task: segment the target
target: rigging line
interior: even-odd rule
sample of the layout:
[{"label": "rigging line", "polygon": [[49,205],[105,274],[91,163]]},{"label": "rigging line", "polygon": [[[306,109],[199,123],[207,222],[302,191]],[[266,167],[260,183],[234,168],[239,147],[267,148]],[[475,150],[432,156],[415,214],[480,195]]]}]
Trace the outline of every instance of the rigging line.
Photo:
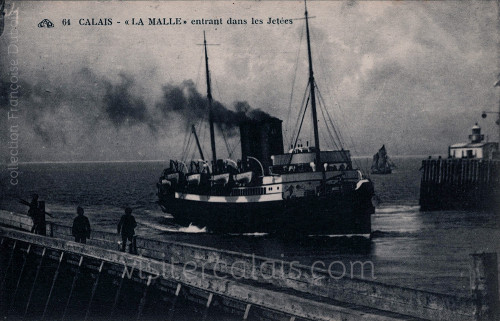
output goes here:
[{"label": "rigging line", "polygon": [[331,117],[326,107],[324,100],[318,87],[316,86],[317,90],[318,88],[318,93],[319,97],[320,105],[322,105],[325,110],[329,120],[331,124],[331,126],[339,143],[339,146],[343,149],[344,147],[342,142],[342,138],[338,131],[337,130]]},{"label": "rigging line", "polygon": [[[205,154],[203,152],[202,146],[200,142],[198,134],[201,133],[200,130],[201,126],[198,126],[198,124],[201,124],[199,119],[197,125],[193,124],[193,128],[191,128],[194,138],[195,138],[194,143],[195,149],[199,154],[199,159],[203,159]],[[194,158],[194,154],[192,158],[193,160]],[[197,129],[198,127],[198,131]]]},{"label": "rigging line", "polygon": [[191,141],[192,133],[190,133],[187,143],[185,151],[183,155],[182,161],[185,161],[187,158],[189,153]]},{"label": "rigging line", "polygon": [[230,154],[231,156],[235,150],[237,146],[241,144],[241,136],[238,142],[239,143],[234,144]]},{"label": "rigging line", "polygon": [[182,159],[186,144],[187,137],[188,133],[189,132],[185,131],[183,142],[181,146],[182,146],[182,149],[180,157]]},{"label": "rigging line", "polygon": [[[197,150],[198,150],[199,153],[201,149],[201,154],[205,155],[205,153],[203,153],[203,148],[201,148],[202,145],[200,141],[200,136],[197,135],[202,133],[201,132],[200,130],[201,128],[201,117],[197,122],[196,124],[193,124],[196,135],[195,140],[194,142]],[[191,129],[190,127],[191,131],[193,131],[192,127]],[[195,133],[193,133],[193,137],[195,134]],[[201,155],[199,155],[200,157],[201,159]],[[199,149],[198,147],[199,144]]]},{"label": "rigging line", "polygon": [[302,97],[301,107],[298,114],[297,120],[294,127],[289,143],[293,146],[293,140],[295,136],[297,128],[298,128],[300,116],[302,113],[305,106],[304,103],[308,94],[309,94],[309,80],[306,87],[306,88],[304,92],[303,99]]},{"label": "rigging line", "polygon": [[199,158],[195,158],[195,153],[197,152],[197,148],[195,142],[193,145],[192,143],[192,147],[191,160],[194,160]]},{"label": "rigging line", "polygon": [[[332,83],[333,83],[332,81],[328,81],[328,80],[326,77],[326,73],[320,73],[321,78],[322,76],[323,83],[327,84]],[[322,65],[322,66],[327,65],[324,60],[322,55],[319,54],[322,52],[318,51],[317,50],[318,55],[318,59]],[[332,96],[328,85],[326,88],[326,91],[331,101],[333,102]],[[326,68],[323,68],[319,70],[322,70]]]},{"label": "rigging line", "polygon": [[[340,126],[337,126],[330,114],[327,108],[325,107],[326,112],[333,129],[337,136],[341,147],[344,148],[344,144],[345,140],[339,127],[338,129],[336,128]],[[326,106],[324,99],[321,92],[318,87],[318,90],[319,96],[325,106]]]},{"label": "rigging line", "polygon": [[328,125],[327,119],[325,115],[324,109],[326,108],[323,103],[319,100],[320,111],[321,111],[326,127],[328,133],[332,142],[336,149],[340,149],[339,148]]},{"label": "rigging line", "polygon": [[[341,110],[340,102],[337,101],[337,105],[341,114],[341,123],[346,125],[347,121],[346,123],[344,116],[342,108]],[[317,55],[318,59],[322,65],[326,65],[324,61],[323,56],[319,53],[321,53],[321,51],[317,51]],[[329,87],[327,87],[326,90],[329,97],[331,101],[335,101],[334,100],[330,91]],[[343,136],[339,126],[335,126],[339,128],[339,135],[342,141],[346,141]],[[327,82],[325,74],[321,73],[320,73],[325,83],[330,83],[328,82]],[[349,135],[349,131],[346,128],[346,126],[343,127],[345,128]],[[321,98],[324,102],[324,98],[322,97]],[[320,89],[318,87],[316,84],[316,88]],[[328,110],[327,108],[327,113],[329,114]],[[352,140],[351,138],[351,143],[353,143]]]},{"label": "rigging line", "polygon": [[300,133],[302,126],[306,113],[309,102],[309,96],[308,98],[305,107],[304,111],[298,132],[297,131],[297,136],[295,140],[294,144],[292,148],[292,153],[290,153],[290,154],[289,160],[287,165],[288,167],[291,163],[293,156],[293,150],[296,148],[298,139],[299,139]]},{"label": "rigging line", "polygon": [[[337,131],[334,126],[333,121],[325,105],[325,109],[330,122],[332,122],[332,126],[339,140],[341,145],[342,150],[344,150],[344,145],[343,147],[342,141],[344,140],[341,134],[340,129],[338,134]],[[359,161],[356,159],[351,158],[357,167],[362,169],[366,171],[366,169],[363,165],[361,161]],[[351,145],[354,150],[355,154],[359,154],[353,141],[352,136],[349,135],[351,141]],[[320,102],[321,100],[323,105],[324,103],[324,99],[318,87],[319,98],[320,96]],[[338,135],[341,135],[339,139]]]},{"label": "rigging line", "polygon": [[310,100],[308,96],[307,102],[306,102],[304,111],[300,124],[295,141],[294,146],[293,144],[293,149],[295,149],[297,145],[297,142],[299,138],[303,123],[307,110],[308,105]]},{"label": "rigging line", "polygon": [[[326,135],[324,131],[320,131],[319,134],[320,134],[320,138],[324,139],[323,140],[324,143],[326,141],[328,144],[328,139],[327,135],[328,137],[327,133]],[[331,149],[336,150],[332,147],[331,146],[331,144],[329,144],[324,146],[327,146],[329,148],[333,148]]]},{"label": "rigging line", "polygon": [[[337,141],[338,140],[339,142],[340,140],[336,132],[335,131],[335,127],[332,125],[331,124],[332,129],[330,129],[330,126],[329,126],[327,117],[325,115],[325,111],[327,115],[328,113],[326,106],[322,100],[320,98],[320,107],[322,107],[321,111],[325,122],[325,124],[329,133],[333,143],[336,149],[340,150],[344,148],[343,147],[341,143],[337,144]],[[333,130],[337,139],[335,139],[333,133],[332,135],[332,130]]]},{"label": "rigging line", "polygon": [[[292,82],[292,89],[291,91],[289,105],[287,118],[286,127],[289,125],[291,110],[295,85],[296,77],[297,76],[298,62],[300,55],[300,50],[304,32],[304,28],[302,28],[300,37],[298,50],[296,59],[295,66],[294,74]],[[288,141],[288,136],[287,138],[286,130],[285,132],[285,140]],[[293,135],[292,137],[289,139],[293,139]]]},{"label": "rigging line", "polygon": [[[351,145],[357,155],[359,155],[358,150],[357,152],[356,146],[352,137],[348,131],[348,137],[349,135]],[[361,161],[354,160],[355,164],[360,168],[366,171],[366,168],[363,166]],[[318,87],[318,91],[320,98],[323,102],[324,104],[324,99]],[[330,121],[334,122],[333,121],[330,116],[327,109],[327,114],[330,119]],[[343,138],[340,132],[342,140]],[[340,110],[340,105],[339,108]],[[343,117],[342,113],[341,114]],[[331,125],[333,126],[333,124]]]},{"label": "rigging line", "polygon": [[228,158],[232,158],[231,157],[230,147],[226,138],[226,136],[224,132],[225,131],[221,129],[223,128],[220,128],[221,134],[222,132],[223,139],[225,143],[226,148],[228,153]]},{"label": "rigging line", "polygon": [[[342,118],[342,122],[345,123],[346,123],[344,116],[344,113],[340,103],[341,102],[337,100],[337,104],[336,104],[338,107],[340,112],[341,112],[340,114]],[[356,150],[355,147],[354,141],[351,134],[350,135],[350,131],[346,128],[347,135],[348,135],[350,139],[354,149]],[[333,88],[335,96],[338,96],[336,92],[335,88]],[[331,97],[331,95],[327,87],[327,91]],[[357,151],[356,152],[357,154]]]},{"label": "rigging line", "polygon": [[[336,125],[331,118],[328,110],[327,105],[323,98],[318,85],[315,80],[314,85],[315,87],[318,91],[319,97],[323,100],[323,104],[324,110],[328,116],[333,130],[335,132],[337,139],[338,137],[339,144],[342,149],[344,148],[343,143],[344,139],[341,130],[340,132],[340,127],[336,126]],[[322,49],[322,45],[319,49],[315,51],[317,59],[321,65],[319,70],[321,71],[327,68],[323,67],[327,65],[323,59],[323,55],[321,55]],[[319,73],[325,83],[329,83],[326,78],[326,73],[320,72]],[[328,86],[327,87],[327,93],[329,94],[331,101],[331,94],[330,94]],[[328,129],[328,124],[326,118],[325,119],[325,123]],[[338,131],[337,132],[337,127],[338,127]]]},{"label": "rigging line", "polygon": [[190,138],[190,139],[188,143],[188,149],[185,156],[186,157],[185,161],[188,161],[188,158],[190,154],[191,156],[192,154],[191,159],[193,159],[193,157],[194,150],[196,150],[196,143],[194,138],[194,134],[190,127],[190,133],[191,131]]},{"label": "rigging line", "polygon": [[185,125],[187,126],[185,132],[183,133],[185,133],[183,142],[182,147],[183,148],[180,157],[180,159],[183,159],[184,157],[185,152],[187,145],[187,141],[190,130],[189,132],[189,124]]},{"label": "rigging line", "polygon": [[[229,154],[229,158],[231,158],[230,148],[228,142],[227,142],[224,130],[222,126],[218,126],[219,128],[219,130],[222,134],[226,147],[227,150]],[[216,76],[211,74],[212,77],[215,81],[215,86],[217,90],[219,99],[222,101],[223,100],[218,84],[217,78]]]},{"label": "rigging line", "polygon": [[[346,158],[348,158],[347,156],[347,152],[346,152],[342,143],[342,141],[339,136],[339,134],[336,129],[333,123],[333,121],[325,105],[324,100],[321,93],[318,87],[318,91],[320,99],[320,106],[323,106],[327,114],[329,119],[332,124],[331,125],[336,135],[339,140],[340,146],[341,146],[341,150]],[[354,163],[355,163],[357,167],[362,168],[362,164],[355,159],[354,158]],[[354,149],[356,148],[353,146]],[[357,154],[357,151],[355,150],[356,152]],[[327,127],[328,129],[328,124]]]},{"label": "rigging line", "polygon": [[339,141],[340,146],[343,148],[344,148],[344,144],[345,140],[343,136],[339,126],[335,123],[328,110],[326,107],[326,104],[322,95],[319,89],[318,87],[318,89],[320,99],[325,106],[326,113],[333,129]]},{"label": "rigging line", "polygon": [[189,136],[189,138],[187,144],[186,144],[184,152],[183,152],[181,160],[184,161],[186,160],[189,152],[189,148],[191,140],[192,132]]},{"label": "rigging line", "polygon": [[206,118],[206,114],[199,120],[200,128],[200,133],[202,134],[201,145],[202,146],[204,146],[206,142],[207,125]]},{"label": "rigging line", "polygon": [[[330,101],[335,102],[338,107],[342,117],[341,121],[342,125],[347,123],[345,120],[344,116],[343,111],[340,106],[340,102],[338,100],[334,100],[332,97],[329,86],[327,86],[326,89],[327,94],[329,97]],[[326,65],[320,51],[317,51],[318,55],[318,59],[322,65]],[[330,83],[326,78],[326,73],[320,73],[321,76],[325,84],[326,83]],[[338,96],[336,92],[335,93],[334,97]],[[343,140],[342,136],[342,132],[340,132],[340,135]],[[318,90],[320,89],[317,86]],[[339,126],[339,131],[340,131],[340,127]]]},{"label": "rigging line", "polygon": [[189,139],[189,145],[187,147],[186,153],[182,160],[185,164],[186,163],[188,159],[191,152],[191,146],[190,142],[191,142]]}]

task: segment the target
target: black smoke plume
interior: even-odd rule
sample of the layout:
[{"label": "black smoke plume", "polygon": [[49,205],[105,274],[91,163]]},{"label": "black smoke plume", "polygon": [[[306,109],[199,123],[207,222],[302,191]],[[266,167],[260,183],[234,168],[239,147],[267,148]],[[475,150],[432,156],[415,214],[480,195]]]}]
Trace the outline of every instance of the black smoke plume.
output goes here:
[{"label": "black smoke plume", "polygon": [[[163,95],[160,101],[156,106],[157,108],[165,118],[171,117],[173,112],[179,115],[188,123],[201,119],[208,119],[208,99],[203,95],[198,92],[192,80],[185,80],[179,86],[171,85],[171,84],[163,86]],[[222,130],[227,130],[230,135],[236,134],[235,130],[241,121],[256,120],[260,121],[262,120],[274,118],[265,112],[259,109],[252,109],[246,101],[234,102],[234,110],[229,109],[221,103],[213,100],[212,107],[214,123]]]},{"label": "black smoke plume", "polygon": [[[44,146],[79,145],[105,128],[127,129],[145,126],[155,139],[162,122],[179,117],[188,124],[202,119],[208,120],[208,103],[206,95],[198,92],[192,80],[185,80],[179,85],[168,84],[163,86],[161,97],[151,97],[149,105],[133,76],[121,73],[116,81],[97,75],[90,69],[86,67],[73,74],[71,83],[58,82],[43,74],[37,75],[31,82],[21,81],[18,97],[23,107],[23,117],[35,136]],[[250,120],[265,120],[273,117],[259,109],[254,109],[245,101],[235,102],[231,109],[217,101],[213,101],[213,114],[215,124],[228,135],[236,135],[239,122]],[[9,107],[10,84],[4,76],[0,80],[0,110],[7,111]],[[7,125],[5,119],[0,119],[0,125]]]},{"label": "black smoke plume", "polygon": [[156,126],[150,114],[142,97],[133,94],[131,89],[134,85],[134,81],[132,77],[123,73],[119,75],[122,81],[118,84],[114,85],[108,80],[103,80],[103,84],[106,90],[103,99],[104,106],[103,107],[104,111],[111,122],[118,127],[126,125],[132,125],[144,123],[147,124],[152,131],[156,131]]}]

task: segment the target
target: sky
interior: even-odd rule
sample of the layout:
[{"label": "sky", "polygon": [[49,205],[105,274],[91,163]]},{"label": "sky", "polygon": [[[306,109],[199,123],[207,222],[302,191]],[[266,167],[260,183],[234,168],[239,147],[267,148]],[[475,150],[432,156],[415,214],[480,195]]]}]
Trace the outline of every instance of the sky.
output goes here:
[{"label": "sky", "polygon": [[[299,1],[159,1],[74,1],[7,1],[4,32],[0,39],[0,106],[1,162],[9,163],[14,139],[18,144],[18,161],[88,161],[147,160],[199,157],[189,137],[189,126],[195,124],[206,155],[210,153],[208,135],[203,37],[206,32],[213,95],[218,113],[216,132],[217,153],[222,158],[239,156],[238,130],[234,123],[243,116],[269,115],[283,120],[285,147],[290,145],[308,81],[308,70],[304,18],[304,3]],[[489,141],[499,141],[495,113],[481,119],[482,110],[498,111],[500,87],[493,87],[500,72],[498,6],[496,1],[461,2],[457,1],[309,1],[312,54],[315,78],[321,97],[318,108],[321,148],[335,148],[322,116],[332,119],[344,147],[356,155],[372,155],[384,143],[390,155],[446,155],[449,144],[466,141],[472,126],[478,121]],[[301,133],[301,142],[313,141],[310,113],[308,109]],[[181,18],[181,25],[148,26],[148,18]],[[222,19],[222,25],[192,25],[194,19]],[[113,20],[111,25],[79,25],[92,18]],[[18,106],[12,111],[12,85],[19,85]],[[266,24],[269,19],[293,20],[293,24]],[[53,28],[39,28],[38,23],[47,18],[54,24]],[[247,24],[227,24],[228,18],[246,20]],[[145,25],[130,25],[132,19],[142,18]],[[251,18],[264,20],[262,25],[251,24]],[[8,119],[9,111],[15,114],[17,118]],[[69,19],[70,25],[63,26],[63,19]],[[13,72],[13,59],[18,64]],[[15,124],[16,136],[11,136]]]}]

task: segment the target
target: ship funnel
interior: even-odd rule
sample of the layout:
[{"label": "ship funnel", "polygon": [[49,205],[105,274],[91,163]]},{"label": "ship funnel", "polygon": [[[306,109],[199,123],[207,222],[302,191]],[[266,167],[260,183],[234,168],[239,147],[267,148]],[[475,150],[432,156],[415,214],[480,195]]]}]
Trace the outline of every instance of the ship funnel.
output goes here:
[{"label": "ship funnel", "polygon": [[283,154],[282,120],[275,118],[269,118],[264,120],[246,120],[240,123],[241,151],[243,164],[244,168],[252,164],[247,161],[247,157],[249,156],[257,158],[262,163],[265,175],[269,175],[269,168],[272,164],[271,155]]}]

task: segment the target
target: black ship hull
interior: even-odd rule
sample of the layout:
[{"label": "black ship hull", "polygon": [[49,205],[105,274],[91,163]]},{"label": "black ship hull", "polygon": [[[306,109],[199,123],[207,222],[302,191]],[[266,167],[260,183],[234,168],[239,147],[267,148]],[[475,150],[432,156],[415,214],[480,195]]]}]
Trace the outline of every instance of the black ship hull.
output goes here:
[{"label": "black ship hull", "polygon": [[371,231],[371,214],[375,212],[371,200],[372,192],[363,188],[345,193],[341,193],[322,196],[313,196],[258,202],[260,201],[236,202],[214,202],[189,199],[189,194],[179,194],[160,197],[160,204],[163,211],[172,215],[177,223],[184,226],[191,224],[203,227],[215,232],[232,233],[241,233],[262,232],[275,234],[292,233],[307,235],[369,235]]}]

